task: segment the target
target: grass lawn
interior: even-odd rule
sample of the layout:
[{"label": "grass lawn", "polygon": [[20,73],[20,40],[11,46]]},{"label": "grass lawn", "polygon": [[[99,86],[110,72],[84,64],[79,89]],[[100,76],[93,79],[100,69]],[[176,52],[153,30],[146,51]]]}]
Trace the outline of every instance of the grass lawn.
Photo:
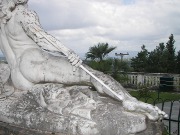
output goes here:
[{"label": "grass lawn", "polygon": [[176,101],[179,100],[180,102],[180,93],[176,93],[164,92],[160,92],[159,96],[159,100],[157,100],[158,98],[158,93],[156,92],[149,92],[149,97],[143,97],[139,98],[139,92],[137,91],[130,91],[129,93],[134,97],[135,97],[140,100],[144,102],[150,103],[153,104],[156,99],[156,103],[159,103],[169,101],[174,101],[172,100]]}]

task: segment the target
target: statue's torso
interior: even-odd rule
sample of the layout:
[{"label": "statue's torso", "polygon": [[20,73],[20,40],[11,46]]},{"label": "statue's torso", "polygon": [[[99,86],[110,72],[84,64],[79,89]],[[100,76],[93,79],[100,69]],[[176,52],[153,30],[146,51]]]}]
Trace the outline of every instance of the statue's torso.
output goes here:
[{"label": "statue's torso", "polygon": [[[39,49],[39,48],[35,42],[30,38],[24,30],[21,23],[22,22],[25,20],[22,20],[27,18],[23,18],[23,14],[25,13],[29,14],[28,13],[26,9],[15,9],[12,13],[12,14],[11,18],[7,21],[7,23],[3,25],[1,32],[1,37],[5,37],[0,40],[5,40],[8,42],[3,42],[3,52],[5,56],[6,57],[11,69],[11,78],[15,87],[21,89],[27,89],[33,86],[33,84],[29,81],[27,79],[22,73],[20,67],[20,63],[23,58],[24,58],[24,54],[25,54],[30,50],[35,49]],[[7,57],[11,55],[15,57]],[[8,48],[6,47],[4,46],[8,46]]]},{"label": "statue's torso", "polygon": [[12,16],[8,22],[7,23],[5,27],[5,30],[7,38],[9,42],[9,44],[13,51],[16,57],[16,59],[20,58],[23,54],[23,53],[29,49],[35,48],[39,48],[35,42],[29,37],[27,35],[22,27],[20,20],[22,20],[26,18],[22,18],[22,14],[25,13],[22,9],[20,10],[17,9],[12,12]]}]

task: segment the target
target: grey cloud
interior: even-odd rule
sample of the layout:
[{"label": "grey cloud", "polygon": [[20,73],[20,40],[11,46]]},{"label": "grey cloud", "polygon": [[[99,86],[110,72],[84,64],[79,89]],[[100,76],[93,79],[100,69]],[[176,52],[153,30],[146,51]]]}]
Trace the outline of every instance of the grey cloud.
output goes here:
[{"label": "grey cloud", "polygon": [[58,1],[60,2],[56,4],[49,2],[48,2],[45,4],[40,5],[42,6],[36,5],[34,3],[30,3],[30,7],[32,7],[32,9],[36,10],[36,11],[39,15],[41,22],[42,26],[46,28],[48,30],[67,29],[74,29],[88,27],[95,25],[93,21],[89,18],[88,6],[86,2],[79,3],[81,2],[76,3],[76,5],[73,5],[74,2],[69,1],[65,2],[62,2]]},{"label": "grey cloud", "polygon": [[149,49],[153,49],[160,42],[166,42],[170,34],[173,33],[175,37],[176,44],[180,43],[180,7],[180,1],[178,0],[168,1],[170,0],[151,0],[153,1],[145,0],[110,0],[77,0],[79,1],[69,0],[65,1],[59,0],[53,0],[49,1],[45,0],[30,0],[30,8],[34,9],[38,13],[40,17],[41,22],[44,28],[49,31],[53,34],[59,39],[66,44],[71,48],[78,52],[86,52],[89,47],[99,42],[108,42],[118,46],[117,50],[137,50],[142,44],[146,44]]}]

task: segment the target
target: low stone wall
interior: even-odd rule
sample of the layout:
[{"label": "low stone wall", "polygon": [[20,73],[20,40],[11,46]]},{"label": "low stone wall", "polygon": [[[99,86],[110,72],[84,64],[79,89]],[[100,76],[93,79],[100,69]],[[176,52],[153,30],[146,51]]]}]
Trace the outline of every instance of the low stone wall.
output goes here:
[{"label": "low stone wall", "polygon": [[159,73],[150,73],[134,72],[131,72],[127,73],[128,77],[128,81],[125,83],[129,84],[136,85],[134,86],[141,85],[152,86],[152,87],[154,86],[159,87],[160,83],[160,78],[163,77],[167,76],[169,77],[173,77],[173,82],[174,90],[179,91],[180,91],[180,74],[175,74]]}]

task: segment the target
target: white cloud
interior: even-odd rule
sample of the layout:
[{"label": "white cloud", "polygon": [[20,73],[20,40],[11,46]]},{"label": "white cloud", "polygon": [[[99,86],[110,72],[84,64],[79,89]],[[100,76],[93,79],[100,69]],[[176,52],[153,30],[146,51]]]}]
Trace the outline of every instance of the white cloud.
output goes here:
[{"label": "white cloud", "polygon": [[69,0],[64,1],[62,0],[53,0],[49,1],[45,0],[30,0],[29,3],[31,9],[35,10],[39,14],[41,22],[44,28],[54,35],[63,42],[70,48],[74,50],[78,53],[83,53],[87,52],[88,48],[93,45],[99,42],[107,42],[111,45],[117,45],[117,51],[136,51],[140,50],[140,45],[145,44],[149,50],[153,49],[161,42],[167,42],[169,35],[173,32],[176,42],[176,46],[177,50],[180,50],[179,43],[180,45],[180,7],[180,1],[178,0],[135,0],[77,0],[79,1]]}]

